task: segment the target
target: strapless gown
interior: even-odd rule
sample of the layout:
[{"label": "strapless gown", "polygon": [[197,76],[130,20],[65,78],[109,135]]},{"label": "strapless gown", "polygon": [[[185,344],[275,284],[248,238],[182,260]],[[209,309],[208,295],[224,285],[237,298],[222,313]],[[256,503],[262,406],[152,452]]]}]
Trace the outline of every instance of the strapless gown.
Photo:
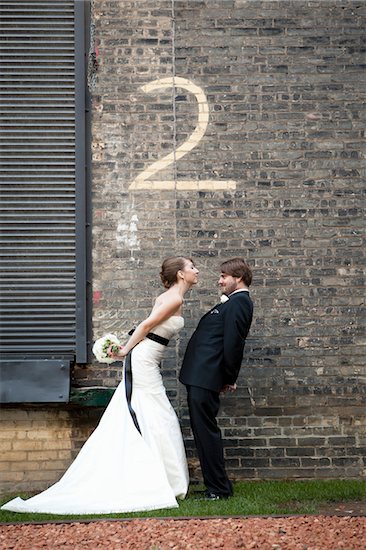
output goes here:
[{"label": "strapless gown", "polygon": [[[165,348],[162,344],[145,338],[132,350],[131,359],[133,382],[131,405],[136,415],[141,434],[136,427],[128,407],[125,390],[125,375],[117,388],[97,427],[82,448],[74,461],[59,481],[43,492],[25,501],[18,497],[3,505],[1,509],[19,512],[34,512],[60,514],[90,514],[128,512],[179,507],[176,498],[185,498],[189,481],[185,451],[178,419],[167,397],[159,367]],[[184,325],[183,317],[174,316],[153,329],[154,333],[168,339],[172,338]]]}]

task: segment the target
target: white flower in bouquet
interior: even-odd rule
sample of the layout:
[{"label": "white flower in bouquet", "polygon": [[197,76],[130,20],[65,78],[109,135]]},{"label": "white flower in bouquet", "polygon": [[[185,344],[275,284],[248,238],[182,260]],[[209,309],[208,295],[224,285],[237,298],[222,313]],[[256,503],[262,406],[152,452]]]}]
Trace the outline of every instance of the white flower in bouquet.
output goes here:
[{"label": "white flower in bouquet", "polygon": [[113,334],[107,334],[102,337],[96,340],[93,346],[92,350],[96,358],[99,362],[109,364],[113,363],[116,359],[108,355],[108,349],[114,353],[118,353],[121,345],[117,337]]},{"label": "white flower in bouquet", "polygon": [[229,300],[229,297],[227,295],[223,294],[222,294],[220,298],[220,302],[223,303],[224,303]]}]

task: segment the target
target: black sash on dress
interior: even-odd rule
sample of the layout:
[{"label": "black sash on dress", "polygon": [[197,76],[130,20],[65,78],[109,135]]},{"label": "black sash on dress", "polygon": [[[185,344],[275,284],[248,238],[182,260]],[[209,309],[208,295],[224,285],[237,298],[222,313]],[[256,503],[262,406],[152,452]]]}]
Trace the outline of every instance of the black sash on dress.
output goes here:
[{"label": "black sash on dress", "polygon": [[[125,359],[125,383],[126,397],[128,408],[135,426],[141,435],[141,432],[136,415],[131,404],[132,390],[133,385],[132,372],[131,357],[132,349],[127,355]],[[166,346],[169,344],[169,340],[153,333],[148,333],[145,337]],[[128,334],[130,335],[134,332],[134,328]]]},{"label": "black sash on dress", "polygon": [[137,428],[141,435],[141,431],[137,419],[136,415],[134,411],[131,403],[132,391],[132,379],[131,356],[131,351],[127,355],[125,359],[125,384],[126,398],[129,411],[136,428]]},{"label": "black sash on dress", "polygon": [[[165,346],[166,346],[169,344],[169,340],[165,338],[154,333],[151,333],[151,332],[146,335],[146,338],[150,339]],[[128,332],[128,335],[132,335],[134,333],[135,329],[135,327]]]}]

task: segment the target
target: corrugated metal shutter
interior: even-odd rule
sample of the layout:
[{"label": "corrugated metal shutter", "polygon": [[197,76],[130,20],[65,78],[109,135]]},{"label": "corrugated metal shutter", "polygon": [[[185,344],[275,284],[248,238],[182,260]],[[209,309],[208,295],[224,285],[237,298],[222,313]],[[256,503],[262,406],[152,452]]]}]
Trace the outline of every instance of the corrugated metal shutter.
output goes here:
[{"label": "corrugated metal shutter", "polygon": [[[44,361],[48,361],[57,369],[57,359],[67,378],[69,374],[64,364],[75,360],[77,335],[77,277],[76,254],[77,172],[82,178],[81,160],[76,158],[77,120],[82,123],[83,117],[77,116],[76,69],[76,11],[81,3],[70,0],[46,1],[0,0],[0,89],[1,156],[0,160],[1,218],[0,257],[1,261],[1,307],[0,347],[3,361],[2,386],[15,365],[20,379],[23,371],[27,380],[37,376],[35,361],[39,361],[40,369],[44,373]],[[66,400],[64,382],[61,393],[56,389],[48,392],[45,379],[45,393],[43,401]],[[22,400],[28,400],[22,390]],[[5,391],[4,401],[10,393]]]}]

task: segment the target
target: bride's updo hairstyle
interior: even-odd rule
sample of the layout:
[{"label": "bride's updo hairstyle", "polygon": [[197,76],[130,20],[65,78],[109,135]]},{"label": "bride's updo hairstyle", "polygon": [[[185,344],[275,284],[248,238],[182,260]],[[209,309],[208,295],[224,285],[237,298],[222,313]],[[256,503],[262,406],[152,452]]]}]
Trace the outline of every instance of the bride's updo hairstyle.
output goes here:
[{"label": "bride's updo hairstyle", "polygon": [[161,269],[160,276],[163,286],[168,289],[177,282],[177,275],[178,271],[183,270],[185,266],[186,261],[193,261],[189,258],[184,257],[180,256],[175,257],[170,257],[164,260]]}]

